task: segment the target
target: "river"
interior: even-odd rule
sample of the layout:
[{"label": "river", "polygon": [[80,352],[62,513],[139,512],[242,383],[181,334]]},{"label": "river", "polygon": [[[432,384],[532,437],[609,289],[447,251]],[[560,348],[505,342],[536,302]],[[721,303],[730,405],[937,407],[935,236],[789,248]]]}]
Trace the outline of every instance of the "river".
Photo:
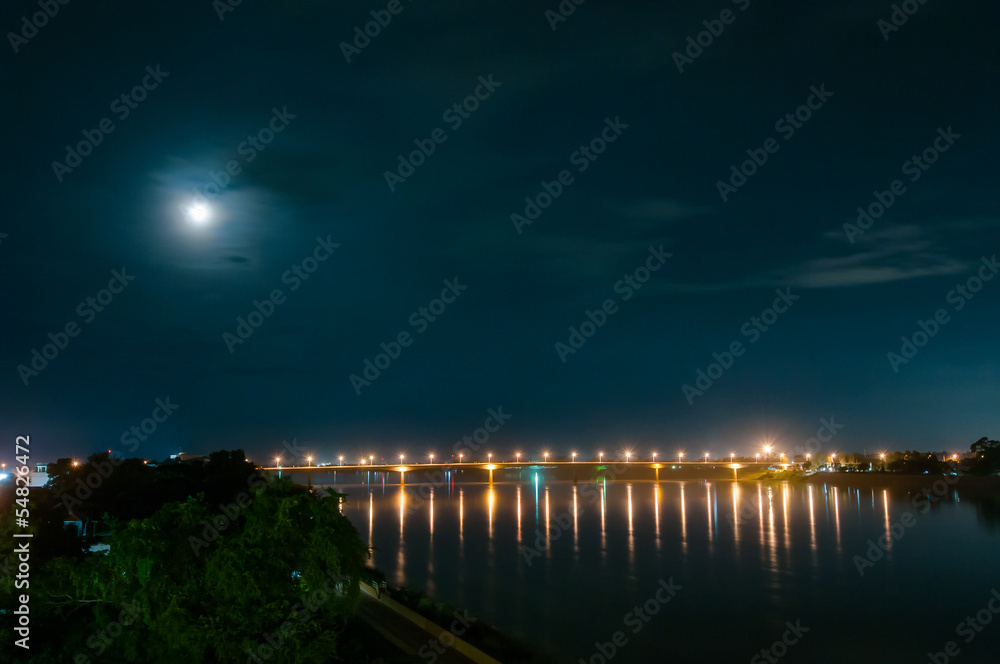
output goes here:
[{"label": "river", "polygon": [[374,550],[371,563],[385,572],[391,584],[418,589],[545,649],[562,662],[859,662],[930,662],[929,652],[960,663],[999,662],[1000,611],[1000,531],[975,502],[962,499],[960,485],[919,497],[889,488],[858,488],[820,483],[768,483],[722,480],[554,480],[538,469],[503,472],[491,486],[478,474],[450,473],[444,483],[399,485],[399,474],[339,473],[334,488],[349,495],[342,509]]}]

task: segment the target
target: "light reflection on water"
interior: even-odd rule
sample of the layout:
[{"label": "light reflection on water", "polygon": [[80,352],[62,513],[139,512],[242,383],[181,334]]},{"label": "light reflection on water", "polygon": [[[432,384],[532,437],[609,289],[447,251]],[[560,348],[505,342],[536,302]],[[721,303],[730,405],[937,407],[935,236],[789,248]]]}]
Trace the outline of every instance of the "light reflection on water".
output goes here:
[{"label": "light reflection on water", "polygon": [[[914,510],[908,498],[882,489],[856,489],[820,484],[772,484],[724,481],[624,481],[550,482],[533,474],[521,482],[393,485],[372,477],[372,483],[336,486],[349,495],[342,510],[375,549],[371,562],[397,583],[432,593],[436,599],[466,608],[495,625],[568,654],[567,662],[590,657],[595,639],[609,639],[630,607],[649,598],[659,580],[672,578],[685,588],[663,619],[630,640],[627,661],[661,661],[664,641],[689,661],[747,660],[782,634],[779,628],[787,619],[831,626],[828,636],[810,634],[830,657],[813,654],[811,661],[875,661],[857,656],[857,647],[886,661],[901,661],[897,639],[885,640],[885,633],[930,633],[940,613],[914,614],[913,603],[924,601],[923,590],[909,590],[897,580],[925,573],[927,565],[948,569],[956,585],[947,605],[958,611],[966,594],[972,603],[964,611],[980,609],[974,592],[985,581],[973,575],[963,587],[961,575],[973,573],[961,564],[970,551],[998,553],[996,534],[976,527],[976,512],[968,502],[949,504],[918,518],[919,524],[897,540],[890,533],[902,513]],[[862,577],[853,557],[864,556],[870,540],[885,541],[885,555]],[[940,643],[915,643],[914,657],[949,639],[948,630],[940,631]],[[720,642],[713,631],[720,625],[741,626]],[[841,650],[845,630],[853,634],[853,655]],[[715,649],[713,657],[698,658],[707,645]],[[882,625],[868,633],[863,628],[868,623]],[[534,509],[524,503],[533,492]],[[914,621],[927,620],[919,630]],[[686,638],[701,645],[688,647]]]}]

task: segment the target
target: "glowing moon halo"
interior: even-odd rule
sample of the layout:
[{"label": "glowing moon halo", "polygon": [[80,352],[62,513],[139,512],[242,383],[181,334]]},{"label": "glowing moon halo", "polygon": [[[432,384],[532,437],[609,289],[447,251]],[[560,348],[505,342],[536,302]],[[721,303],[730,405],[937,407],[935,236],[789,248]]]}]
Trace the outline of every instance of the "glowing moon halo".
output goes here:
[{"label": "glowing moon halo", "polygon": [[194,203],[187,208],[187,216],[191,222],[197,225],[202,225],[208,222],[211,215],[208,206],[203,203]]}]

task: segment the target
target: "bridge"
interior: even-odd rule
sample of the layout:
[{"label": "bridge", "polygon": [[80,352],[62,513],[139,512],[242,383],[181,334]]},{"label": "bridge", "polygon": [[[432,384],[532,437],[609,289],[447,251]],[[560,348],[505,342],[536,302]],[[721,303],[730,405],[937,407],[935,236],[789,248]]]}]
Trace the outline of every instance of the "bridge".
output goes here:
[{"label": "bridge", "polygon": [[731,462],[709,461],[673,461],[669,462],[635,461],[511,461],[493,462],[433,462],[409,464],[393,463],[374,464],[370,463],[333,465],[283,466],[261,467],[260,471],[297,473],[306,474],[309,487],[315,473],[356,472],[373,471],[400,474],[400,483],[404,483],[406,473],[439,470],[453,471],[458,470],[476,470],[487,471],[489,480],[492,484],[494,470],[511,469],[551,469],[594,470],[605,468],[618,475],[627,471],[631,474],[644,469],[651,470],[654,479],[659,480],[659,470],[666,468],[690,467],[704,469],[731,469],[735,480],[739,480],[739,469],[753,469],[762,470],[774,464],[786,470],[800,468],[801,463],[778,463],[770,461],[745,461]]}]

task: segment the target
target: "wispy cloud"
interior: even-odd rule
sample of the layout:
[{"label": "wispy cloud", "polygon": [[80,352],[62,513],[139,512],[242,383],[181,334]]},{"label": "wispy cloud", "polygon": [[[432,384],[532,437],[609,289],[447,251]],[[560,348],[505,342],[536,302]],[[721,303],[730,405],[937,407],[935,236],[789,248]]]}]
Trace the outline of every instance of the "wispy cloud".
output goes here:
[{"label": "wispy cloud", "polygon": [[[851,287],[962,273],[968,270],[973,261],[957,259],[944,241],[945,234],[955,232],[954,224],[918,226],[899,225],[873,231],[859,237],[855,244],[845,251],[843,233],[838,231],[825,232],[816,252],[841,254],[816,257],[748,275],[745,279],[729,280],[725,282],[707,283],[669,284],[667,289],[677,292],[713,292],[775,286],[789,286],[808,289]],[[981,222],[967,222],[979,226]],[[830,246],[840,242],[840,247]]]}]

